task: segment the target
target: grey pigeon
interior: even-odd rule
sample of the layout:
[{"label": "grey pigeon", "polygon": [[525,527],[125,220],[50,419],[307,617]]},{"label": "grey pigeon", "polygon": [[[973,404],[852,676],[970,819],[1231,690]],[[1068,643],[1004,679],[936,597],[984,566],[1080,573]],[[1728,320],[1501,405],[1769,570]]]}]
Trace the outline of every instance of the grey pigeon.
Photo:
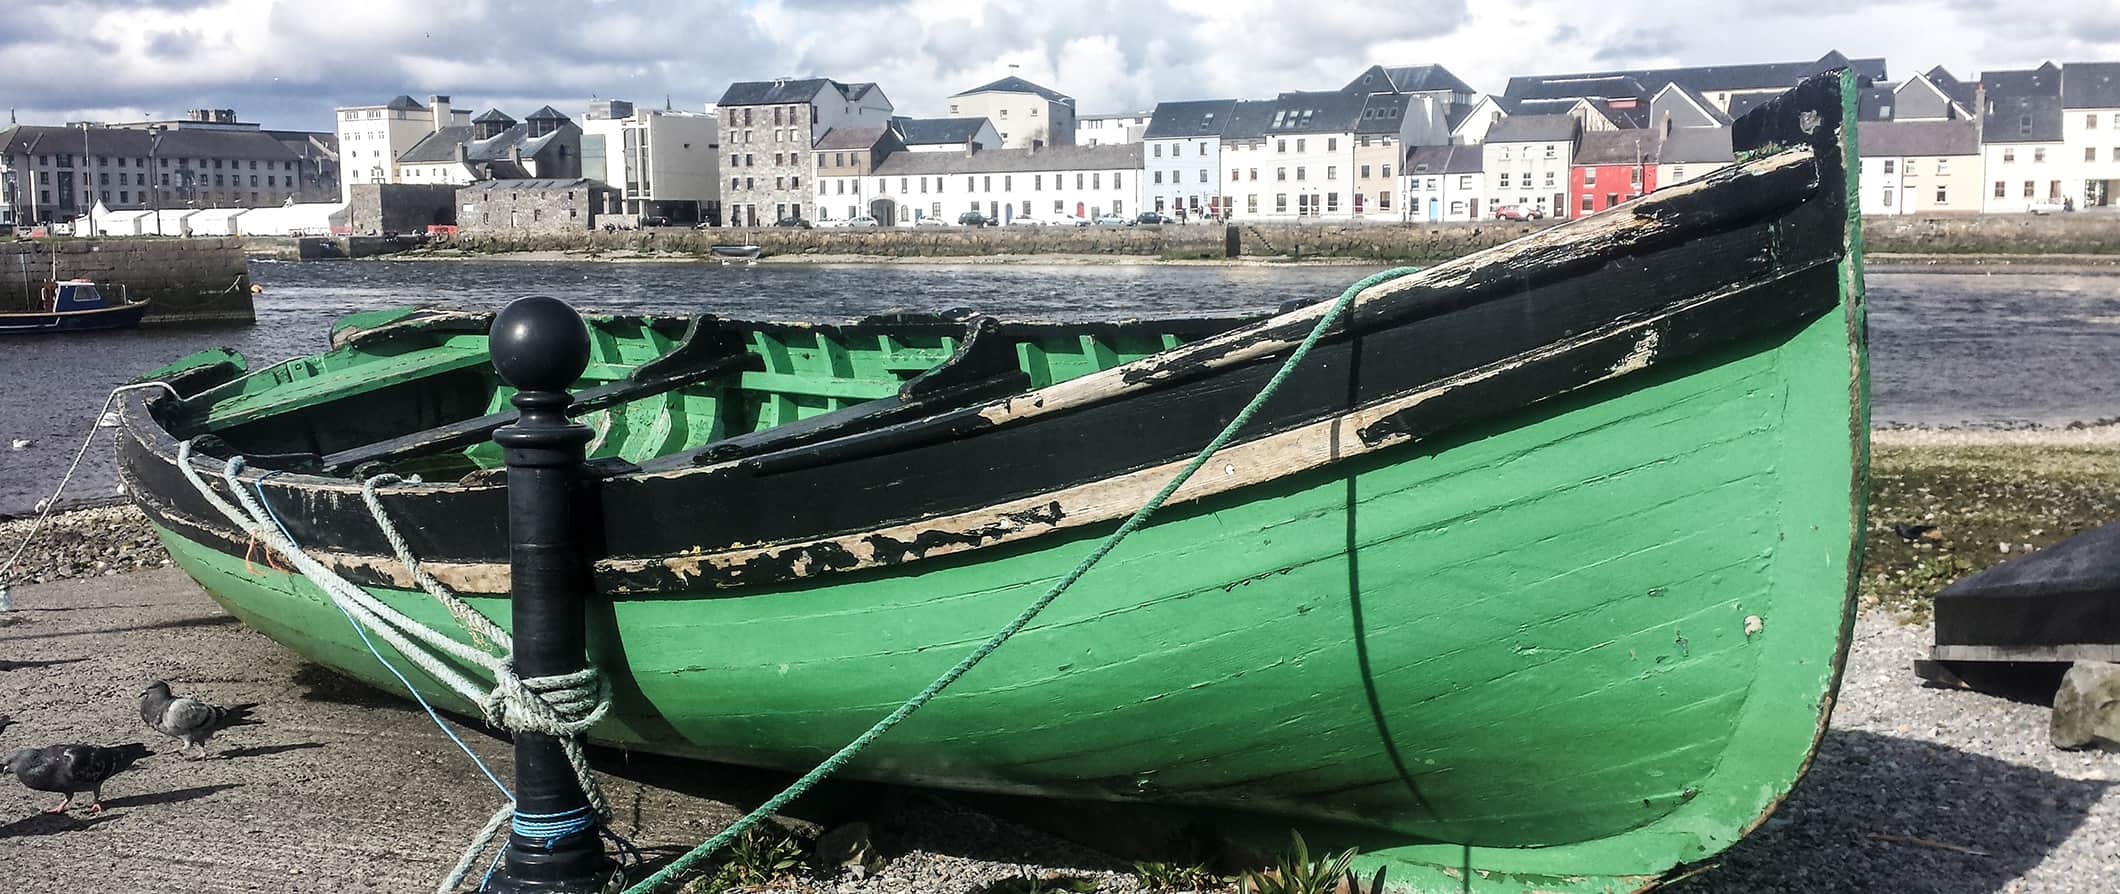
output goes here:
[{"label": "grey pigeon", "polygon": [[75,792],[88,791],[93,797],[87,811],[92,814],[101,812],[100,787],[111,777],[125,770],[150,751],[146,746],[138,744],[109,747],[74,744],[21,749],[8,754],[4,767],[23,784],[33,790],[65,794],[64,800],[44,812],[62,813],[69,809]]},{"label": "grey pigeon", "polygon": [[245,704],[227,708],[189,697],[174,696],[165,681],[154,681],[141,694],[141,717],[151,730],[184,742],[183,752],[188,756],[192,748],[198,748],[203,757],[207,740],[216,732],[226,727],[250,723],[248,712],[255,704]]}]

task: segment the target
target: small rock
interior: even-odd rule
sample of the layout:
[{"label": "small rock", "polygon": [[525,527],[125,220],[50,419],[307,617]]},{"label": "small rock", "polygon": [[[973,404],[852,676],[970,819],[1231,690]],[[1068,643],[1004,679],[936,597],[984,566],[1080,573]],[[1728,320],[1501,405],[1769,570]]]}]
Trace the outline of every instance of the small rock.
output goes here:
[{"label": "small rock", "polygon": [[822,867],[843,869],[858,879],[864,878],[881,868],[884,862],[874,846],[869,823],[857,821],[833,828],[819,837],[813,851],[816,860]]},{"label": "small rock", "polygon": [[2049,737],[2055,746],[2064,749],[2076,749],[2096,746],[2110,750],[2120,750],[2120,664],[2095,661],[2078,661],[2067,672],[2054,699]]}]

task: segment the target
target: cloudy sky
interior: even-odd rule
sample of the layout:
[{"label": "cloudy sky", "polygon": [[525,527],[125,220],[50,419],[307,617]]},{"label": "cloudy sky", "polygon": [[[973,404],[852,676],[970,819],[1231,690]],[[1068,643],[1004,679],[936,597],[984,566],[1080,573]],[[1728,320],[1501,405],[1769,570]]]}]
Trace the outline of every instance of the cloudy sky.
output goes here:
[{"label": "cloudy sky", "polygon": [[1884,56],[1894,77],[1940,63],[1961,74],[2054,61],[2120,60],[2120,0],[2059,0],[2026,6],[2012,0],[1877,0],[1841,4],[1771,0],[1694,4],[1664,0],[1326,0],[456,0],[440,3],[405,0],[0,0],[0,97],[26,123],[163,117],[194,107],[235,107],[243,119],[274,127],[330,129],[333,106],[381,102],[398,93],[453,95],[458,108],[499,106],[519,116],[546,102],[573,116],[596,96],[701,109],[732,80],[811,75],[878,82],[903,114],[940,115],[944,96],[1011,72],[1074,95],[1083,113],[1151,107],[1158,100],[1269,96],[1281,90],[1340,87],[1367,64],[1442,63],[1480,90],[1499,91],[1510,74],[1728,62],[1808,60],[1836,48],[1851,56]]}]

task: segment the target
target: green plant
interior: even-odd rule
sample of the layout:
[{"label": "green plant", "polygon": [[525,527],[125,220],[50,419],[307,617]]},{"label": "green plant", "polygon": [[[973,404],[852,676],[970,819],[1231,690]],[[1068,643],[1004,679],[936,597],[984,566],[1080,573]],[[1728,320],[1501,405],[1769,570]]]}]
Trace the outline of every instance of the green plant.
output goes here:
[{"label": "green plant", "polygon": [[1093,894],[1098,889],[1094,880],[1071,876],[1042,877],[1025,868],[1022,875],[997,881],[979,889],[979,894],[1064,894]]},{"label": "green plant", "polygon": [[1227,880],[1207,870],[1204,864],[1190,865],[1149,861],[1136,861],[1134,865],[1135,875],[1146,890],[1159,892],[1174,891],[1218,890],[1227,887]]},{"label": "green plant", "polygon": [[[1313,861],[1310,856],[1306,842],[1298,832],[1291,831],[1292,849],[1281,856],[1275,867],[1262,872],[1246,871],[1239,882],[1242,894],[1336,894],[1344,878],[1357,893],[1365,889],[1350,869],[1357,852],[1354,848]],[[1380,868],[1368,885],[1371,894],[1381,891],[1384,871]]]},{"label": "green plant", "polygon": [[802,845],[794,838],[781,830],[772,828],[753,828],[729,845],[728,858],[720,873],[736,884],[748,886],[767,884],[798,873],[805,866]]}]

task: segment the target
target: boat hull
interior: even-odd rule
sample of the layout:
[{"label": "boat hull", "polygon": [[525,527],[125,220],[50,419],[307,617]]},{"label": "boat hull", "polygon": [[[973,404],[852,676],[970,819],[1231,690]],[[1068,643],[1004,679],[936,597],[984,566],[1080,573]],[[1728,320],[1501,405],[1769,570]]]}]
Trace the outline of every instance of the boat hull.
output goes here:
[{"label": "boat hull", "polygon": [[140,323],[148,307],[146,301],[93,310],[34,313],[0,313],[0,333],[67,332],[132,328]]}]

